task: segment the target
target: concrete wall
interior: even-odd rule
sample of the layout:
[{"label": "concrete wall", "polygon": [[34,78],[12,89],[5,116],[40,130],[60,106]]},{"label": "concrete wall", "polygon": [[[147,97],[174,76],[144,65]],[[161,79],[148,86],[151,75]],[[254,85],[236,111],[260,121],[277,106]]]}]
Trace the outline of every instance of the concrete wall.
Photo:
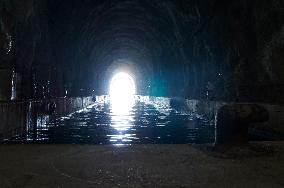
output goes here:
[{"label": "concrete wall", "polygon": [[284,134],[284,105],[276,105],[265,104],[261,105],[264,106],[268,111],[270,116],[268,121],[263,123],[254,123],[253,126],[260,130],[266,131],[270,131],[273,133],[279,134],[279,136],[283,138]]},{"label": "concrete wall", "polygon": [[[284,134],[284,105],[265,104],[257,103],[255,103],[263,107],[268,111],[269,115],[269,120],[265,122],[259,123],[251,123],[251,127],[252,127],[260,131],[266,132],[278,135],[283,138]],[[196,114],[200,116],[208,119],[211,121],[215,121],[218,114],[219,109],[223,106],[226,105],[231,105],[235,103],[230,103],[218,101],[213,101],[191,100],[184,100],[187,104],[189,111]]]},{"label": "concrete wall", "polygon": [[[33,132],[35,127],[45,126],[45,124],[49,121],[51,117],[58,118],[66,115],[86,107],[92,103],[92,97],[87,97],[81,98],[61,98],[42,101],[30,101],[4,102],[0,103],[0,142],[4,140],[15,136],[22,135],[29,135]],[[57,104],[55,110],[51,113],[48,106],[53,103]],[[32,139],[31,137],[26,139]]]},{"label": "concrete wall", "polygon": [[26,132],[27,116],[28,107],[28,103],[26,102],[15,102],[3,103],[4,102],[0,103],[0,142],[10,136],[21,134]]},{"label": "concrete wall", "polygon": [[52,100],[52,102],[55,102],[57,107],[55,112],[54,112],[56,117],[59,117],[64,116],[79,110],[86,107],[91,104],[93,103],[92,98],[93,97],[79,97],[77,98],[61,98]]}]

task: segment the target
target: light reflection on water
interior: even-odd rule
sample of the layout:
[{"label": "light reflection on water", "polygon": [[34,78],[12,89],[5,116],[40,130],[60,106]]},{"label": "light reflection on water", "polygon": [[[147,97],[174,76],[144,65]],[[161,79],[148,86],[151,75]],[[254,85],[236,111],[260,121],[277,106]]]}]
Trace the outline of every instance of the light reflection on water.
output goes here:
[{"label": "light reflection on water", "polygon": [[111,143],[131,143],[133,139],[138,139],[134,136],[136,136],[136,134],[127,134],[127,133],[134,125],[134,117],[135,113],[132,110],[135,104],[134,97],[135,96],[130,96],[127,98],[117,98],[115,97],[110,99],[109,104],[110,102],[110,112],[111,122],[110,126],[114,128],[117,132],[117,134],[115,135],[106,135],[111,139],[109,139]]},{"label": "light reflection on water", "polygon": [[127,102],[123,101],[114,102],[108,99],[97,103],[68,117],[61,118],[61,119],[51,123],[46,127],[37,129],[37,139],[36,143],[61,143],[96,144],[112,144],[117,146],[133,144],[174,144],[197,143],[214,143],[215,133],[214,125],[207,120],[199,118],[198,116],[186,111],[179,111],[173,108],[168,101],[162,98],[155,98],[155,100],[149,100],[149,97],[136,96]]}]

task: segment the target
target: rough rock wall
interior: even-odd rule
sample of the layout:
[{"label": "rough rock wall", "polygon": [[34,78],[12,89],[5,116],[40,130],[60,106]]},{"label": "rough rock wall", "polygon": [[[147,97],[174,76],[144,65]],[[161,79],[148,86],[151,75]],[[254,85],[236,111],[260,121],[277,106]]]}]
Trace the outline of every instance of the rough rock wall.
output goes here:
[{"label": "rough rock wall", "polygon": [[267,0],[254,1],[236,0],[226,4],[227,9],[226,22],[230,36],[227,53],[229,58],[227,62],[223,62],[227,65],[231,64],[234,75],[230,76],[234,79],[236,98],[242,101],[255,101],[278,102],[283,102],[283,75],[283,62],[283,53],[284,47],[283,38],[284,16],[284,2],[280,0],[267,1]]},{"label": "rough rock wall", "polygon": [[256,37],[257,47],[256,60],[259,65],[255,67],[262,70],[259,72],[257,84],[264,86],[258,92],[267,98],[270,98],[272,102],[284,102],[284,37],[284,2],[280,0],[266,1],[263,0],[256,3],[255,13],[254,11],[255,23]]},{"label": "rough rock wall", "polygon": [[37,84],[41,85],[36,89],[42,89],[42,86],[46,85],[49,77],[50,77],[50,70],[52,67],[52,63],[51,59],[52,53],[49,47],[49,34],[47,21],[47,8],[45,0],[40,1],[32,0],[21,1],[15,0],[0,0],[0,21],[1,25],[0,40],[0,69],[6,69],[21,73],[22,78],[21,96],[23,98],[29,98],[33,97],[33,88]]},{"label": "rough rock wall", "polygon": [[[280,0],[275,0],[271,1],[265,0],[256,1],[238,0],[232,1],[218,1],[211,18],[192,38],[196,40],[189,43],[194,45],[192,54],[187,53],[189,60],[196,61],[191,63],[193,75],[198,75],[194,78],[195,84],[192,84],[192,91],[199,87],[205,89],[206,81],[212,82],[215,88],[213,92],[214,98],[226,100],[249,101],[272,102],[283,102],[284,97],[283,84],[283,63],[284,59],[283,57],[284,45],[283,41],[284,23],[284,2]],[[201,92],[204,97],[204,89],[192,98],[199,97]]]},{"label": "rough rock wall", "polygon": [[12,69],[23,74],[23,97],[29,97],[42,96],[42,93],[50,93],[55,96],[63,96],[66,90],[76,96],[89,93],[92,89],[105,91],[109,75],[114,67],[120,66],[122,60],[129,62],[122,66],[128,66],[137,76],[139,92],[143,94],[170,96],[183,96],[187,98],[225,100],[274,102],[284,102],[284,70],[283,63],[284,2],[280,0],[238,0],[228,1],[224,0],[216,1],[209,0],[143,1],[136,0],[106,1],[32,0],[21,1],[17,0],[0,0],[1,23],[0,40],[0,69]]}]

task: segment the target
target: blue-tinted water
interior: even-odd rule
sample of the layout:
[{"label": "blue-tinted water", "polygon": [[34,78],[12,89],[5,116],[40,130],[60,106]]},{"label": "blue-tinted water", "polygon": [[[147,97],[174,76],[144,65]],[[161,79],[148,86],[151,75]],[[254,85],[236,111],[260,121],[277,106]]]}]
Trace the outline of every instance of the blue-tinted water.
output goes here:
[{"label": "blue-tinted water", "polygon": [[108,101],[98,102],[87,108],[71,115],[52,122],[45,126],[38,128],[36,139],[27,141],[33,143],[54,143],[63,144],[67,143],[86,144],[114,144],[118,145],[123,144],[174,144],[197,143],[213,143],[215,139],[215,127],[213,123],[205,119],[198,117],[188,111],[173,109],[169,104],[152,102],[140,100],[136,100],[132,105],[121,103],[115,106]]}]

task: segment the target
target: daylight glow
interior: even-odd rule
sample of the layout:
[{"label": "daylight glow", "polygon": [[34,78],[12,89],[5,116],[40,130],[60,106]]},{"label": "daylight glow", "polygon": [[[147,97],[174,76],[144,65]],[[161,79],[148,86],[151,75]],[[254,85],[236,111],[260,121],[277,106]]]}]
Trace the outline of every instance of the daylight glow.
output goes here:
[{"label": "daylight glow", "polygon": [[110,88],[110,96],[113,97],[118,97],[123,98],[127,97],[132,96],[135,94],[135,84],[133,79],[129,74],[122,72],[121,72],[117,74],[112,78]]},{"label": "daylight glow", "polygon": [[135,92],[136,92],[135,84],[133,79],[129,74],[122,72],[121,72],[117,74],[112,78],[109,91],[112,108],[114,111],[122,113],[126,112],[133,105]]}]

